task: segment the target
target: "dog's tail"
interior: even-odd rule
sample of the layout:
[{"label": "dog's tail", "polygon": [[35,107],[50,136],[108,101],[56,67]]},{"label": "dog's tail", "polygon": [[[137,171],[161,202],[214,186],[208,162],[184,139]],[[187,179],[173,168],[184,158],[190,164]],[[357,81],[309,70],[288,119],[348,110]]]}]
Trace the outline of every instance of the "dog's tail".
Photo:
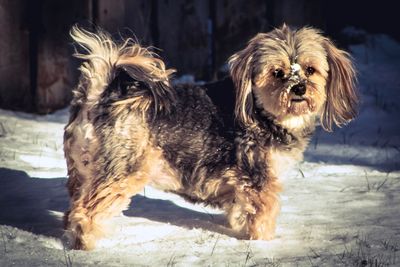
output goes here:
[{"label": "dog's tail", "polygon": [[[155,114],[159,111],[168,111],[174,101],[175,93],[170,84],[169,77],[174,70],[166,69],[164,62],[146,48],[143,48],[132,39],[126,39],[120,45],[113,41],[110,35],[100,30],[96,34],[75,26],[71,30],[70,34],[73,39],[81,48],[84,53],[76,52],[73,56],[85,60],[80,69],[82,75],[80,83],[74,93],[74,97],[75,103],[80,103],[85,105],[89,109],[95,105],[102,99],[103,93],[114,85],[117,87],[126,87],[118,89],[124,92],[114,100],[113,104],[129,104],[147,111],[153,105]],[[127,93],[127,89],[133,91]]]}]

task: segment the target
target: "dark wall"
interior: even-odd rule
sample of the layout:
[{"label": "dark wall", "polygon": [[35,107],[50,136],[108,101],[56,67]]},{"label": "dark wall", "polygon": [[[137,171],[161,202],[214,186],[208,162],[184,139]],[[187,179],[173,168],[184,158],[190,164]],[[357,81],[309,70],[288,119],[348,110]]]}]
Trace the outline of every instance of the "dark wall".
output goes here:
[{"label": "dark wall", "polygon": [[0,107],[9,108],[15,107],[16,108],[29,107],[31,103],[29,60],[29,36],[28,25],[25,20],[25,4],[21,1],[6,1],[2,0],[0,3]]},{"label": "dark wall", "polygon": [[[353,26],[365,30],[370,33],[385,33],[400,41],[400,29],[397,20],[399,16],[399,8],[400,2],[395,0],[368,1],[356,0],[348,1],[350,0],[338,0],[334,1],[326,1],[324,9],[326,10],[326,28],[327,32],[338,39],[344,39],[341,35],[341,31],[344,27]],[[346,39],[341,41],[346,42]]]},{"label": "dark wall", "polygon": [[77,78],[76,66],[71,61],[72,48],[70,39],[68,34],[69,30],[74,23],[90,20],[89,4],[90,0],[74,0],[64,1],[42,0],[0,0],[0,107],[43,113],[47,113],[56,109],[64,107],[68,104],[71,98],[71,89],[76,82]]},{"label": "dark wall", "polygon": [[31,57],[37,57],[36,64],[30,67],[36,77],[36,88],[35,105],[37,112],[44,113],[66,106],[69,102],[71,97],[71,88],[75,85],[77,78],[76,67],[71,60],[71,55],[73,51],[70,39],[68,33],[72,25],[79,22],[87,20],[90,8],[89,1],[85,0],[56,1],[52,0],[41,0],[39,5],[36,4],[38,14],[36,14],[37,26],[31,33],[36,35],[36,39],[31,41],[31,45],[37,45],[37,51],[31,50]]},{"label": "dark wall", "polygon": [[177,69],[179,74],[193,74],[198,79],[211,80],[219,77],[219,71],[230,55],[244,47],[249,39],[257,33],[268,31],[285,23],[297,27],[307,25],[322,29],[342,47],[354,41],[341,34],[344,27],[353,26],[364,29],[368,32],[389,34],[398,39],[400,34],[396,21],[398,11],[395,1],[384,0],[380,1],[344,0],[327,1],[319,0],[112,0],[0,0],[0,107],[47,113],[68,104],[71,97],[71,90],[76,83],[78,74],[77,69],[79,62],[71,57],[73,52],[68,32],[71,26],[76,23],[92,30],[96,24],[118,37],[125,36],[135,36],[140,43],[146,46],[155,46],[157,51],[166,62],[168,67]]}]

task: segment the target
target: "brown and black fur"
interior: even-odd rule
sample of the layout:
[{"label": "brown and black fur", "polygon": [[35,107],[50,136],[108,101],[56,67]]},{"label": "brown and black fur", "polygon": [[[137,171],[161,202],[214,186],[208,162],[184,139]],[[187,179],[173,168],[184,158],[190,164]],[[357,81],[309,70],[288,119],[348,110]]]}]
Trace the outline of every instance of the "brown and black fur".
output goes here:
[{"label": "brown and black fur", "polygon": [[[71,32],[72,37],[87,52],[76,55],[87,61],[81,66],[82,78],[74,94],[69,122],[65,129],[64,145],[69,177],[68,188],[71,199],[71,207],[65,215],[66,228],[71,237],[73,247],[79,249],[92,249],[97,239],[103,235],[107,220],[127,207],[131,197],[148,185],[167,191],[176,193],[193,202],[202,203],[225,210],[230,226],[244,238],[255,239],[271,239],[274,235],[276,217],[279,211],[279,194],[281,187],[278,178],[288,166],[302,159],[302,155],[314,128],[314,114],[325,116],[327,128],[331,128],[332,122],[340,125],[354,116],[354,103],[341,108],[339,116],[333,107],[327,107],[329,101],[324,98],[316,111],[297,98],[292,105],[300,105],[282,113],[294,111],[294,115],[307,117],[302,124],[293,128],[280,121],[282,115],[266,109],[259,84],[268,83],[267,77],[260,77],[259,64],[269,68],[260,46],[263,40],[257,37],[250,42],[248,47],[230,58],[231,76],[223,81],[203,86],[171,86],[170,81],[171,70],[165,69],[164,63],[153,54],[129,40],[120,45],[114,43],[104,31],[93,34],[75,27]],[[292,38],[297,34],[285,26],[275,31]],[[325,69],[324,78],[329,84],[330,69]],[[290,100],[291,88],[286,90],[286,98]],[[332,98],[333,91],[322,93]],[[273,80],[286,88],[283,81]],[[310,28],[310,34],[321,35]],[[353,88],[340,89],[354,93]],[[340,52],[347,64],[347,55]],[[354,72],[352,68],[349,78],[353,79]],[[324,54],[328,62],[330,56]]]}]

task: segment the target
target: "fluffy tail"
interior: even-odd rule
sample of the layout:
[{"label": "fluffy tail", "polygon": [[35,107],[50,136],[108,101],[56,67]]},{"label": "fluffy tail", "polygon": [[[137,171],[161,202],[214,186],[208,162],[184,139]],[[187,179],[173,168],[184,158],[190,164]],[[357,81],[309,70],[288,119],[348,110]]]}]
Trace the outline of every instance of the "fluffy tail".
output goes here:
[{"label": "fluffy tail", "polygon": [[175,98],[174,90],[170,87],[169,77],[174,70],[166,69],[163,61],[157,57],[157,55],[142,47],[129,38],[120,44],[115,43],[109,35],[103,31],[92,33],[76,26],[71,29],[70,35],[73,39],[84,51],[84,53],[75,52],[74,56],[86,61],[79,67],[82,74],[81,81],[74,93],[74,98],[73,102],[83,104],[89,109],[98,103],[101,98],[103,93],[120,75],[131,77],[131,84],[141,84],[140,88],[136,88],[136,92],[128,97],[121,99],[112,104],[131,104],[146,110],[152,105],[156,112],[162,110],[168,111]]}]

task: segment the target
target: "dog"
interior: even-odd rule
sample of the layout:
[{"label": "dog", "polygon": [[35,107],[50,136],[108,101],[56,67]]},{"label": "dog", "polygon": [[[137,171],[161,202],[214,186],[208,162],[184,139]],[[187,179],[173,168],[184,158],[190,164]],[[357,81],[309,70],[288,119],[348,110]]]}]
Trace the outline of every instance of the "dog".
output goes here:
[{"label": "dog", "polygon": [[69,176],[67,187],[71,200],[69,209],[65,214],[65,227],[71,239],[71,246],[76,249],[89,250],[95,248],[96,240],[104,235],[107,220],[127,208],[131,197],[141,191],[147,185],[180,195],[189,201],[223,209],[231,229],[242,238],[268,240],[274,237],[276,220],[280,207],[278,194],[282,189],[280,181],[285,172],[302,159],[303,154],[318,121],[326,131],[331,131],[335,125],[342,126],[354,118],[357,112],[356,72],[349,54],[339,49],[317,29],[307,27],[294,30],[285,25],[266,33],[260,33],[250,40],[245,48],[231,56],[228,62],[230,74],[225,80],[203,86],[187,85],[173,86],[170,78],[174,70],[168,69],[158,56],[130,39],[117,44],[105,31],[89,32],[74,25],[70,34],[82,50],[74,55],[84,61],[80,68],[81,76],[79,83],[73,91],[69,121],[65,128],[64,147]]}]

